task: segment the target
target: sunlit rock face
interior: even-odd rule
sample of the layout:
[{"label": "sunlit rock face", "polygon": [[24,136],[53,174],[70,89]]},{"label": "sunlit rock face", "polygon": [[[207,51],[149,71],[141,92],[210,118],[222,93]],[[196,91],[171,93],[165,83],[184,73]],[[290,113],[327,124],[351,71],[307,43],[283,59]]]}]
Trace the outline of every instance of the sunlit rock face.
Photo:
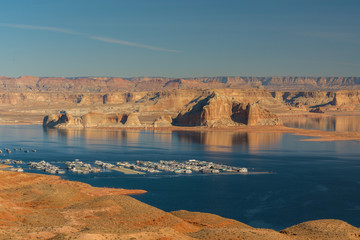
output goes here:
[{"label": "sunlit rock face", "polygon": [[164,115],[154,120],[153,125],[155,127],[168,127],[172,126],[172,122],[173,120],[171,116],[169,115]]},{"label": "sunlit rock face", "polygon": [[65,112],[63,112],[57,115],[55,114],[48,115],[44,117],[43,121],[43,125],[44,127],[63,128],[68,127],[66,128],[77,127],[75,128],[84,126],[83,121],[81,118],[73,117],[69,114]]},{"label": "sunlit rock face", "polygon": [[131,127],[137,127],[142,125],[138,117],[138,115],[133,113],[129,114],[112,114],[98,113],[90,112],[80,117],[74,117],[69,114],[70,113],[62,112],[58,115],[54,114],[51,114],[44,117],[43,122],[43,127],[58,128],[73,128],[96,127],[118,126]]},{"label": "sunlit rock face", "polygon": [[287,91],[291,90],[304,91],[325,90],[360,89],[360,77],[245,77],[235,76],[186,78],[148,77],[121,78],[115,77],[76,77],[72,78],[56,77],[43,77],[23,76],[18,78],[4,77],[0,77],[0,91],[13,92],[42,92],[46,91],[53,92],[95,92],[140,91],[154,91],[174,89],[208,89],[252,87],[264,88],[270,90],[277,90],[281,89]]},{"label": "sunlit rock face", "polygon": [[174,124],[182,126],[212,126],[216,127],[225,126],[248,125],[252,126],[261,125],[281,125],[281,120],[276,115],[271,113],[267,110],[262,108],[256,103],[250,103],[246,104],[238,102],[234,98],[218,94],[217,92],[213,92],[213,93],[198,102],[198,103],[182,112],[174,119]]}]

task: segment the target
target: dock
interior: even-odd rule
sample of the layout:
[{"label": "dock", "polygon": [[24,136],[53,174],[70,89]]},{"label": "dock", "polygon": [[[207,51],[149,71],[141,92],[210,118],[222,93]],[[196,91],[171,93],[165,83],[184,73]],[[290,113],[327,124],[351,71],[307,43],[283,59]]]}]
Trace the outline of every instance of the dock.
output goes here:
[{"label": "dock", "polygon": [[114,167],[110,169],[113,170],[121,172],[125,174],[136,174],[138,175],[145,174],[145,172],[143,172],[131,169],[126,168],[119,166],[118,167]]}]

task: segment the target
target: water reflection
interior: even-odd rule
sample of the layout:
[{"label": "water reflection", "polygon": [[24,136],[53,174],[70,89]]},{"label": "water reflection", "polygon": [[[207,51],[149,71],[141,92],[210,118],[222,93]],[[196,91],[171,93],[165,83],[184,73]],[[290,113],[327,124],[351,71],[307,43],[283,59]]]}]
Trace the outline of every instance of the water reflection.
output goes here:
[{"label": "water reflection", "polygon": [[105,140],[117,143],[125,142],[133,142],[137,143],[139,140],[139,136],[142,130],[115,130],[93,129],[55,129],[43,128],[44,134],[47,138],[59,139],[65,142],[73,144],[78,139],[83,141],[86,143],[99,144],[103,144]]},{"label": "water reflection", "polygon": [[300,128],[310,129],[314,129],[330,131],[360,131],[360,116],[323,116],[319,117],[300,117],[282,118],[284,125],[289,127]]},{"label": "water reflection", "polygon": [[103,144],[107,142],[112,144],[127,145],[131,144],[140,145],[145,142],[150,142],[155,145],[162,146],[166,146],[170,144],[176,144],[180,143],[191,144],[200,144],[205,146],[205,150],[212,151],[231,152],[235,150],[248,150],[252,152],[256,152],[261,148],[274,146],[279,144],[282,138],[282,133],[260,133],[240,132],[218,131],[175,131],[167,130],[163,131],[125,130],[82,129],[48,129],[44,128],[44,137],[48,139],[60,140],[68,145],[97,144]]},{"label": "water reflection", "polygon": [[176,131],[176,135],[181,142],[188,143],[194,143],[201,144],[206,146],[206,150],[211,151],[217,151],[230,152],[239,148],[243,150],[243,149],[247,149],[251,152],[255,152],[261,147],[269,147],[273,146],[278,145],[282,137],[282,133],[261,133],[239,132],[213,131],[206,131],[202,132],[198,131]]}]

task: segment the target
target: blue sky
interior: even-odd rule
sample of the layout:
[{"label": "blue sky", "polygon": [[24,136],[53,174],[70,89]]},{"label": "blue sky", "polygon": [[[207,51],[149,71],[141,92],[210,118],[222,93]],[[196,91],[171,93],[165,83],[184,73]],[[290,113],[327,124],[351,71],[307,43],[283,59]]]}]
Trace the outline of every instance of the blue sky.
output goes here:
[{"label": "blue sky", "polygon": [[201,76],[360,76],[360,0],[219,0],[151,0],[1,0],[0,5],[0,76],[19,76],[23,75],[46,76],[117,76],[121,77],[142,76],[193,77]]}]

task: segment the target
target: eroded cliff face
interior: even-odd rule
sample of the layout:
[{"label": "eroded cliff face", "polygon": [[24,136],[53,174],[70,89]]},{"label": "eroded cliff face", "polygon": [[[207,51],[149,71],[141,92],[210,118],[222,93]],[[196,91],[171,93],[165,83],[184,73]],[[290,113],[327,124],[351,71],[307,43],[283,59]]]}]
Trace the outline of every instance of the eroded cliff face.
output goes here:
[{"label": "eroded cliff face", "polygon": [[[12,106],[16,107],[25,105],[50,107],[58,107],[70,105],[83,107],[88,106],[122,105],[127,103],[141,105],[144,111],[161,111],[165,109],[169,111],[179,111],[185,107],[197,102],[198,100],[211,94],[214,90],[210,89],[206,90],[198,89],[174,89],[172,90],[167,90],[151,92],[118,92],[98,93],[84,92],[80,93],[64,92],[6,92],[0,93],[0,104]],[[277,108],[283,111],[290,108],[286,106],[300,107],[305,106],[309,108],[321,106],[332,106],[341,107],[346,110],[351,108],[360,109],[360,90],[324,91],[300,91],[272,91],[251,88],[235,89],[226,88],[224,89],[215,89],[219,94],[231,97],[240,102],[245,103],[250,103],[259,102],[268,109]]]},{"label": "eroded cliff face", "polygon": [[360,91],[340,91],[336,92],[333,103],[336,106],[341,110],[349,110],[360,109]]},{"label": "eroded cliff face", "polygon": [[121,113],[110,114],[90,112],[78,117],[74,117],[69,114],[70,113],[51,114],[44,117],[43,122],[43,127],[56,128],[75,128],[98,127],[111,127],[115,126],[122,127],[120,126],[134,127],[138,127],[142,125],[137,115],[133,113],[129,114],[119,114]]},{"label": "eroded cliff face", "polygon": [[299,108],[305,108],[315,109],[319,107],[326,111],[345,111],[360,110],[360,90],[343,90],[341,91],[322,91],[300,92],[295,91],[289,92],[278,91],[270,93],[276,100],[288,105]]},{"label": "eroded cliff face", "polygon": [[273,93],[274,97],[285,102],[286,103],[293,105],[300,104],[308,106],[310,106],[331,105],[333,104],[336,93],[337,92],[320,91],[304,92],[300,92],[295,91],[291,92],[275,92]]},{"label": "eroded cliff face", "polygon": [[[14,92],[0,93],[0,104],[2,108],[0,118],[3,122],[10,123],[14,121],[18,122],[24,122],[24,113],[35,123],[41,122],[44,115],[55,114],[64,109],[73,116],[80,116],[90,112],[96,112],[106,114],[129,113],[136,112],[141,122],[151,126],[159,116],[169,115],[174,118],[185,109],[190,109],[213,93],[230,98],[231,100],[219,98],[218,108],[214,103],[205,108],[202,118],[218,123],[214,125],[220,125],[220,118],[225,126],[235,123],[231,117],[233,109],[233,101],[241,102],[244,110],[248,104],[257,103],[262,110],[266,109],[277,114],[308,114],[319,106],[324,113],[335,111],[360,111],[360,90],[324,91],[276,91],[272,92],[264,89],[249,88],[235,89],[227,88],[223,89],[176,89],[148,92],[121,92],[95,93],[87,92],[83,93],[61,92]],[[194,125],[195,113],[189,121],[190,125]],[[80,124],[69,122],[68,126],[76,126]],[[112,120],[107,120],[109,124],[117,124]],[[260,121],[256,124],[271,124]],[[164,126],[169,124],[163,122]]]},{"label": "eroded cliff face", "polygon": [[183,111],[175,118],[173,122],[175,125],[186,126],[207,126],[218,127],[225,126],[248,125],[254,126],[255,125],[281,125],[281,122],[277,116],[262,108],[256,103],[244,103],[238,102],[235,98],[222,95],[217,92],[214,92],[194,105]]},{"label": "eroded cliff face", "polygon": [[44,117],[43,121],[43,125],[44,127],[59,128],[76,128],[83,127],[84,125],[84,123],[82,119],[80,118],[72,117],[70,114],[66,113],[61,113],[57,115],[55,114],[48,115]]},{"label": "eroded cliff face", "polygon": [[295,90],[300,91],[329,90],[356,89],[360,88],[360,77],[243,77],[239,76],[207,77],[183,78],[149,77],[120,78],[112,77],[79,77],[75,78],[53,77],[43,77],[23,76],[18,78],[4,77],[0,77],[0,92],[91,92],[96,93],[101,92],[105,93],[114,92],[157,91],[176,89],[209,89],[258,87],[270,90]]}]

